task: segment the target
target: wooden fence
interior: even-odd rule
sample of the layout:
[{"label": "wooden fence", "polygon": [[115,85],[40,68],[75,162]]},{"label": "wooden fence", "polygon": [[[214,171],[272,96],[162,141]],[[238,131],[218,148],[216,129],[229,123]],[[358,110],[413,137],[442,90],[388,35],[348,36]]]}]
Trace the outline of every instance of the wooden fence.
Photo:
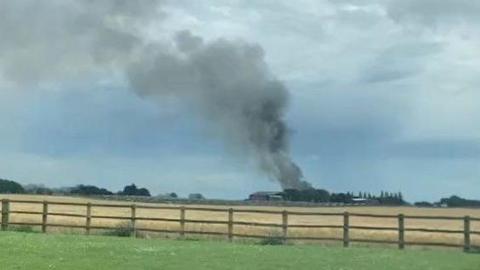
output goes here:
[{"label": "wooden fence", "polygon": [[[2,199],[1,226],[2,231],[8,230],[9,225],[41,226],[41,231],[45,233],[48,227],[59,227],[84,229],[87,235],[93,229],[107,230],[116,228],[109,226],[92,226],[92,219],[104,219],[125,220],[130,222],[134,236],[138,232],[176,233],[182,236],[186,234],[199,234],[224,236],[231,241],[236,237],[241,238],[268,238],[268,235],[239,234],[234,232],[234,225],[267,227],[281,229],[281,237],[284,241],[291,240],[303,240],[336,241],[343,242],[343,247],[348,247],[352,242],[377,243],[398,245],[398,249],[403,249],[408,245],[438,246],[463,248],[466,252],[474,248],[479,250],[480,246],[471,245],[471,235],[480,235],[480,231],[471,230],[471,222],[480,222],[480,218],[467,216],[463,217],[442,216],[396,215],[363,214],[346,212],[342,213],[283,211],[247,209],[227,209],[200,207],[170,206],[152,205],[120,204],[83,203],[16,200]],[[421,242],[405,241],[406,232],[418,232],[463,235],[463,244],[430,242]],[[404,226],[407,219],[438,220],[458,221],[463,223],[463,230],[420,228],[408,228]],[[301,228],[334,229],[343,230],[343,237],[305,237],[289,236],[288,228]],[[343,225],[301,224],[288,224],[289,216],[334,216],[343,218]],[[398,235],[398,240],[357,239],[349,237],[352,230],[395,231]],[[234,217],[235,213],[254,213],[279,215],[283,223],[266,223],[239,221],[235,221]],[[394,219],[398,221],[398,226],[392,227],[358,226],[351,224],[350,217],[361,217],[385,219]],[[169,218],[137,217],[136,209],[179,210],[179,219]],[[186,218],[186,211],[222,212],[227,214],[229,220],[198,220]],[[227,232],[213,232],[186,230],[186,223],[218,224],[227,226]],[[153,221],[174,222],[179,224],[179,230],[156,229],[137,226],[136,221]],[[93,207],[130,209],[130,216],[116,216],[92,215]],[[55,216],[85,218],[85,224],[81,225],[48,223],[48,216]],[[85,214],[49,212],[49,205],[61,205],[85,207]],[[26,222],[10,222],[10,214],[41,215],[42,223]],[[16,211],[10,210],[12,204],[43,204],[42,211]]]}]

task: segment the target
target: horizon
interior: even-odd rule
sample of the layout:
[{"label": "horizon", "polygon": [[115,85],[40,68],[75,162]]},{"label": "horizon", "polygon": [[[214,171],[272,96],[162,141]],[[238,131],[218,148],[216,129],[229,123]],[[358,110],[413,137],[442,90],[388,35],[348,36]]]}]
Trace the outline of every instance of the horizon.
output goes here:
[{"label": "horizon", "polygon": [[0,177],[25,184],[43,184],[48,187],[62,187],[86,184],[116,190],[131,183],[147,188],[154,194],[174,192],[178,194],[200,193],[208,198],[241,199],[258,190],[281,190],[285,187],[308,185],[331,192],[403,192],[406,201],[435,201],[454,195],[478,200],[480,177],[480,78],[480,56],[479,3],[449,0],[443,2],[404,0],[275,2],[245,3],[225,1],[203,4],[186,1],[151,1],[134,4],[112,1],[93,3],[67,1],[31,2],[6,2],[0,10],[0,32],[4,38],[0,47]]}]

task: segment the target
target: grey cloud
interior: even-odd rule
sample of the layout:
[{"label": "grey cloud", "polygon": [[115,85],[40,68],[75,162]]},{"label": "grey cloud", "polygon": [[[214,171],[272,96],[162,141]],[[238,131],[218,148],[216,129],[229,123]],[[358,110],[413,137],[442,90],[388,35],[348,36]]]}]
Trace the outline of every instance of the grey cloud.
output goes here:
[{"label": "grey cloud", "polygon": [[477,23],[480,22],[480,2],[468,0],[444,0],[440,1],[434,0],[423,0],[419,1],[415,0],[395,0],[388,3],[387,7],[387,11],[390,17],[397,21],[402,21],[419,23],[431,26],[435,26],[441,24],[473,22]]},{"label": "grey cloud", "polygon": [[397,44],[387,48],[380,52],[378,54],[373,60],[371,64],[365,70],[361,76],[361,80],[369,83],[390,82],[417,76],[421,76],[424,64],[428,62],[428,58],[433,56],[441,52],[441,44],[430,42],[416,42],[410,42],[402,44]]},{"label": "grey cloud", "polygon": [[53,0],[48,2],[29,0],[24,1],[1,1],[0,6],[0,33],[2,40],[0,47],[1,68],[7,78],[22,84],[31,83],[48,80],[56,82],[88,73],[94,73],[102,69],[107,69],[123,63],[141,42],[138,28],[140,24],[160,13],[156,12],[157,0],[139,1],[113,0],[109,1],[85,1]]}]

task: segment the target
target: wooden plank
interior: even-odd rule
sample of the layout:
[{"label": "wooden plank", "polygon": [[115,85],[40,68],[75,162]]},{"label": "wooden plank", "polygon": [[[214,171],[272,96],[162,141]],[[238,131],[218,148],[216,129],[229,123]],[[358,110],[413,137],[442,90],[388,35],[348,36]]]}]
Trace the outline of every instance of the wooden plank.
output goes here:
[{"label": "wooden plank", "polygon": [[86,229],[86,226],[84,225],[67,224],[65,224],[49,223],[46,225],[49,227],[56,227],[71,228],[75,228]]},{"label": "wooden plank", "polygon": [[463,217],[459,217],[445,216],[427,216],[411,215],[407,215],[409,216],[405,216],[405,218],[412,219],[418,219],[435,220],[463,220]]},{"label": "wooden plank", "polygon": [[2,202],[2,206],[1,229],[2,231],[6,231],[8,229],[9,221],[9,217],[10,203],[8,199],[3,199]]},{"label": "wooden plank", "polygon": [[174,206],[166,206],[148,205],[137,205],[137,209],[147,209],[164,210],[178,210],[182,207]]},{"label": "wooden plank", "polygon": [[23,211],[18,210],[14,211],[9,211],[9,214],[18,214],[35,215],[42,215],[43,213],[44,212],[34,211]]},{"label": "wooden plank", "polygon": [[[177,223],[181,221],[181,219],[177,218],[156,218],[140,217],[136,217],[136,220],[139,221],[158,221],[169,222],[173,222]],[[128,219],[130,219],[129,217]]]},{"label": "wooden plank", "polygon": [[136,225],[136,206],[137,205],[133,204],[131,206],[131,224],[133,232],[132,233],[132,237],[136,237],[137,236]]},{"label": "wooden plank", "polygon": [[40,222],[9,222],[8,226],[13,225],[30,226],[41,226],[44,224]]},{"label": "wooden plank", "polygon": [[353,238],[349,240],[351,241],[350,242],[366,243],[370,243],[387,244],[398,244],[398,241],[391,240],[373,239],[363,239]]},{"label": "wooden plank", "polygon": [[451,234],[462,234],[465,232],[462,230],[455,230],[441,229],[437,229],[419,228],[406,228],[405,231],[418,232],[434,233]]},{"label": "wooden plank", "polygon": [[289,228],[314,228],[337,229],[341,229],[344,227],[341,225],[322,225],[304,224],[289,224]]},{"label": "wooden plank", "polygon": [[282,211],[264,210],[256,210],[250,209],[252,210],[246,209],[235,209],[235,212],[242,213],[250,213],[267,214],[282,214]]},{"label": "wooden plank", "polygon": [[230,208],[228,214],[228,239],[231,243],[233,240],[233,235],[234,217],[234,209],[232,208]]},{"label": "wooden plank", "polygon": [[[122,216],[112,216],[96,215],[91,215],[91,218],[100,219],[110,219],[127,220],[132,220],[132,217]],[[140,220],[139,218],[135,218],[135,220]],[[146,219],[144,220],[148,220],[150,219]]]},{"label": "wooden plank", "polygon": [[[138,230],[136,231],[147,232],[167,233],[181,234],[180,233],[182,232],[180,230],[176,230],[160,229],[146,228],[140,227],[136,229]],[[198,231],[186,230],[183,232],[186,234],[197,234],[212,235],[227,236],[228,234],[224,232],[203,231]]]},{"label": "wooden plank", "polygon": [[458,247],[460,248],[464,246],[460,244],[445,243],[427,242],[416,242],[408,241],[410,242],[405,242],[405,245],[425,246],[432,246],[449,247]]},{"label": "wooden plank", "polygon": [[48,202],[46,201],[43,202],[42,220],[42,232],[45,233],[47,232],[47,228],[48,210]]},{"label": "wooden plank", "polygon": [[470,228],[470,218],[469,216],[465,216],[464,219],[464,250],[465,252],[469,252],[471,249],[471,245]]},{"label": "wooden plank", "polygon": [[352,213],[348,214],[352,217],[361,217],[378,218],[398,218],[398,216],[396,215],[390,215],[372,214],[354,213]]},{"label": "wooden plank", "polygon": [[266,235],[261,235],[245,234],[235,233],[234,232],[233,237],[244,238],[251,238],[264,239],[270,237]]},{"label": "wooden plank", "polygon": [[399,249],[404,249],[405,245],[405,227],[404,216],[403,214],[399,214],[398,217],[398,245]]},{"label": "wooden plank", "polygon": [[284,225],[283,224],[271,223],[265,223],[251,222],[239,221],[235,221],[232,223],[236,225],[251,226],[268,227],[272,227],[283,228]]},{"label": "wooden plank", "polygon": [[41,200],[26,200],[10,199],[12,200],[8,200],[12,203],[17,203],[34,204],[41,204],[44,202]]},{"label": "wooden plank", "polygon": [[[96,203],[92,203],[92,207],[110,208],[128,208],[126,209],[133,207],[131,206],[136,204],[106,204]],[[83,204],[84,207],[87,204]]]},{"label": "wooden plank", "polygon": [[349,245],[349,214],[348,212],[344,212],[344,217],[343,234],[343,245],[344,247],[348,247]]},{"label": "wooden plank", "polygon": [[199,211],[216,212],[228,212],[228,209],[222,208],[215,208],[197,207],[185,207],[186,210],[191,211]]},{"label": "wooden plank", "polygon": [[186,212],[185,207],[182,206],[180,209],[180,236],[183,238],[185,235],[185,226]]},{"label": "wooden plank", "polygon": [[335,216],[342,217],[343,215],[343,213],[336,213],[318,212],[306,212],[292,211],[288,211],[289,215],[304,216]]},{"label": "wooden plank", "polygon": [[343,242],[343,238],[337,237],[314,237],[296,236],[290,236],[289,235],[288,240],[304,240],[321,241],[334,241]]},{"label": "wooden plank", "polygon": [[53,205],[59,205],[76,206],[85,206],[88,204],[86,203],[67,202],[62,202],[48,201],[48,204]]},{"label": "wooden plank", "polygon": [[185,219],[185,222],[188,223],[196,223],[211,224],[215,224],[224,225],[228,224],[228,221],[216,220],[199,220],[189,219]]},{"label": "wooden plank", "polygon": [[87,236],[88,235],[90,235],[91,226],[92,212],[92,207],[91,203],[87,203],[86,214],[86,222],[85,227]]},{"label": "wooden plank", "polygon": [[49,212],[48,215],[51,216],[56,216],[69,217],[84,218],[87,216],[83,214],[61,213],[55,212]]},{"label": "wooden plank", "polygon": [[286,240],[287,242],[288,232],[288,213],[285,209],[282,213],[282,236],[285,242]]},{"label": "wooden plank", "polygon": [[366,226],[349,226],[349,229],[364,230],[374,230],[391,231],[398,231],[398,228],[396,227],[384,227]]}]

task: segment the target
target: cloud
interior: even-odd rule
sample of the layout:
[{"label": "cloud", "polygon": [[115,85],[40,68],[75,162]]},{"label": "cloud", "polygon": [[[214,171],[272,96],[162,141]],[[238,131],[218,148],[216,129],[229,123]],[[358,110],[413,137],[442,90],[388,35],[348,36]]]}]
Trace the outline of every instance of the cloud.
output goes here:
[{"label": "cloud", "polygon": [[161,18],[161,14],[156,7],[159,1],[151,0],[136,2],[119,0],[105,1],[89,1],[53,0],[46,3],[30,0],[24,1],[10,1],[2,3],[0,9],[0,33],[2,40],[0,47],[1,68],[6,78],[22,84],[34,84],[45,80],[55,82],[76,79],[83,79],[85,73],[95,74],[103,70],[108,70],[124,63],[141,41],[142,27],[152,18]]},{"label": "cloud", "polygon": [[472,23],[476,24],[480,22],[478,14],[480,13],[480,3],[476,1],[462,0],[442,0],[444,1],[428,0],[417,1],[413,0],[395,0],[388,3],[387,10],[389,15],[393,19],[400,22],[412,22],[426,25],[431,27],[440,26],[445,26],[459,24],[467,24]]}]

